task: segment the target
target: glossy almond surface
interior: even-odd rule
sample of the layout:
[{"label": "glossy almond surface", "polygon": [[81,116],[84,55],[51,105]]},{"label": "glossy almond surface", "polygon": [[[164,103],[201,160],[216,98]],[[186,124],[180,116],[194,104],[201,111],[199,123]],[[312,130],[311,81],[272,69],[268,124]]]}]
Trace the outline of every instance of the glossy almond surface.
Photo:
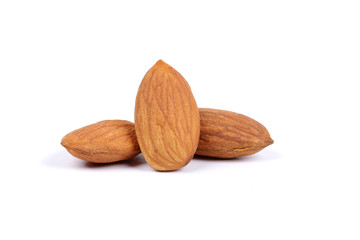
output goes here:
[{"label": "glossy almond surface", "polygon": [[138,141],[142,152],[148,164],[157,171],[168,171],[180,169],[186,165],[192,158],[196,150],[198,143],[200,131],[200,125],[199,112],[191,90],[185,79],[173,68],[160,59],[146,74],[141,83],[136,97],[135,116],[135,127]]},{"label": "glossy almond surface", "polygon": [[140,153],[140,149],[136,137],[134,124],[128,121],[120,120],[106,120],[83,127],[72,132],[63,137],[61,143],[73,156],[83,160],[95,163],[107,163],[130,159]]},{"label": "glossy almond surface", "polygon": [[247,116],[229,111],[205,108],[199,108],[200,116],[200,138],[198,147],[196,153],[196,155],[219,158],[233,158],[253,154],[273,143],[268,131],[264,126],[255,120]]}]

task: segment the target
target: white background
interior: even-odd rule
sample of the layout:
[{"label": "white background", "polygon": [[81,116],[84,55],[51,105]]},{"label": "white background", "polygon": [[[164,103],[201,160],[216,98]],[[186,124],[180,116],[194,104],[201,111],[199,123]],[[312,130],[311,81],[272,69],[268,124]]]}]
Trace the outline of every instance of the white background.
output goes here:
[{"label": "white background", "polygon": [[[360,159],[359,155],[360,135],[359,123],[360,37],[360,1],[278,1],[56,1],[5,1],[0,1],[0,101],[1,105],[0,148],[0,239],[293,239],[360,239]],[[275,143],[257,154],[233,160],[217,160],[195,159],[179,171],[167,173],[156,172],[148,166],[141,155],[132,161],[100,166],[90,164],[72,157],[60,144],[61,138],[70,131],[104,119],[124,119],[133,121],[135,99],[138,87],[145,73],[158,59],[162,59],[178,70],[188,81],[199,106],[229,110],[245,114],[259,121],[267,127]]]}]

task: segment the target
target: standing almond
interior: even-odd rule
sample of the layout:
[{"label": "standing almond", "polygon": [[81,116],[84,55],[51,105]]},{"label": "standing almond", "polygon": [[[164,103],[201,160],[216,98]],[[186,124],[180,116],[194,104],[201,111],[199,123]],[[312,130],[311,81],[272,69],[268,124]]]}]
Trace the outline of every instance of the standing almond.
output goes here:
[{"label": "standing almond", "polygon": [[220,158],[231,158],[253,154],[273,143],[268,131],[263,125],[253,119],[241,114],[228,111],[203,108],[199,108],[201,124],[200,137],[198,148],[195,155],[197,155]]},{"label": "standing almond", "polygon": [[134,124],[128,121],[120,120],[106,120],[83,127],[72,132],[63,137],[61,143],[73,156],[86,161],[97,163],[107,163],[130,159],[140,153],[140,149],[136,137]]},{"label": "standing almond", "polygon": [[192,158],[196,150],[198,143],[200,131],[200,125],[199,112],[196,103],[189,86],[185,79],[173,68],[160,59],[146,74],[143,79],[139,88],[136,99],[135,114],[135,128],[139,144],[142,152],[149,165],[156,170],[161,171],[168,171],[180,169],[186,165]]}]

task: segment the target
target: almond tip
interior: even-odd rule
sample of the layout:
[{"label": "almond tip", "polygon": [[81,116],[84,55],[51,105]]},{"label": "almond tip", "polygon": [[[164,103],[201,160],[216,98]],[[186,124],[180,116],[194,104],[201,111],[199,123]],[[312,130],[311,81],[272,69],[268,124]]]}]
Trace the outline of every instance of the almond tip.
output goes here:
[{"label": "almond tip", "polygon": [[267,146],[268,146],[274,143],[274,140],[270,138],[271,139],[267,140],[266,144],[267,142]]},{"label": "almond tip", "polygon": [[156,63],[155,65],[160,64],[164,64],[165,62],[161,59],[159,59]]}]

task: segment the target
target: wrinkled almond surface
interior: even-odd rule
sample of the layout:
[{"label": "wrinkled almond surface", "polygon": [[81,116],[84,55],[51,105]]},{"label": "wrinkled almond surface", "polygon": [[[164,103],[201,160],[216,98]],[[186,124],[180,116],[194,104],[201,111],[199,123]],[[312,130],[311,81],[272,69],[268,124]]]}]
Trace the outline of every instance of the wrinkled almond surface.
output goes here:
[{"label": "wrinkled almond surface", "polygon": [[106,120],[83,127],[72,132],[63,137],[61,143],[73,156],[83,160],[95,163],[107,163],[130,159],[140,153],[140,149],[136,137],[134,124],[128,121],[120,120]]},{"label": "wrinkled almond surface", "polygon": [[241,114],[228,111],[204,108],[199,108],[200,116],[200,139],[196,154],[197,155],[220,158],[231,158],[253,154],[273,143],[268,131],[263,125],[253,119]]},{"label": "wrinkled almond surface", "polygon": [[196,150],[198,144],[200,129],[200,125],[199,112],[196,103],[189,86],[185,79],[173,68],[160,59],[146,74],[141,83],[136,97],[135,116],[135,127],[138,141],[142,152],[148,164],[157,171],[167,171],[176,170],[185,166],[192,158]]}]

